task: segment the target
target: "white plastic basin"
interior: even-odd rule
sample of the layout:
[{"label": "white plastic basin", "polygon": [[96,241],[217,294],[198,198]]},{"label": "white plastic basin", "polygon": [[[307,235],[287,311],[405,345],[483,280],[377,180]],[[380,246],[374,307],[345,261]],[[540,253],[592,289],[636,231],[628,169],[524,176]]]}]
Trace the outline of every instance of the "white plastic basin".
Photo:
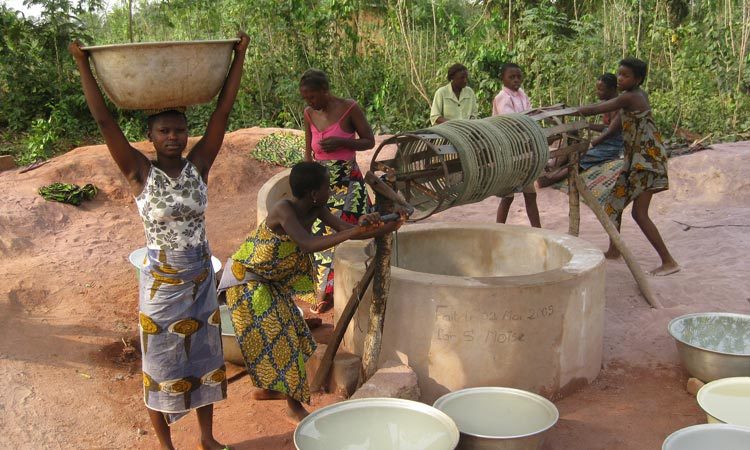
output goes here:
[{"label": "white plastic basin", "polygon": [[234,46],[238,39],[200,41],[138,43],[83,47],[89,52],[97,77],[103,88],[114,104],[123,109],[156,109],[194,105],[209,102],[219,91],[223,85],[231,60]]},{"label": "white plastic basin", "polygon": [[676,431],[666,438],[662,446],[662,450],[747,450],[750,448],[750,429],[733,425],[721,424],[702,424],[684,428]]},{"label": "white plastic basin", "polygon": [[554,404],[545,398],[533,393],[517,389],[502,387],[478,387],[459,390],[442,396],[435,402],[434,407],[444,412],[455,421],[461,435],[460,449],[539,449],[543,442],[543,433],[558,422],[559,414]]},{"label": "white plastic basin", "polygon": [[[147,252],[148,249],[146,247],[142,247],[131,252],[128,258],[129,262],[136,268],[136,276],[139,277],[140,270],[143,268],[146,262]],[[217,258],[215,256],[211,256],[212,267],[213,267],[215,273],[221,270],[222,266],[221,261]]]},{"label": "white plastic basin", "polygon": [[368,398],[337,403],[315,411],[298,424],[294,434],[294,442],[297,450],[453,450],[458,442],[459,434],[455,424],[447,415],[428,405],[408,400],[385,398]]},{"label": "white plastic basin", "polygon": [[[750,377],[733,377],[713,381],[705,385],[698,391],[697,398],[698,403],[706,414],[709,423],[723,423],[741,426],[750,427]],[[750,449],[750,440],[745,448]]]}]

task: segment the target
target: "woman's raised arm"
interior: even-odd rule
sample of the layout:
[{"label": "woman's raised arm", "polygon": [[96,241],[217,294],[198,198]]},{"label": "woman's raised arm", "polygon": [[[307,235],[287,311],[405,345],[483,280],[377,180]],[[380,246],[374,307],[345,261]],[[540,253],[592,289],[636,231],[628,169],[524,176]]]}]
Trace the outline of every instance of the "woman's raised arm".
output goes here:
[{"label": "woman's raised arm", "polygon": [[150,164],[147,158],[140,152],[130,145],[123,133],[107,108],[102,94],[92,73],[88,59],[88,53],[81,48],[80,42],[76,41],[69,44],[69,50],[75,61],[81,77],[81,82],[86,100],[90,111],[98,126],[104,138],[111,155],[122,172],[128,180],[134,193],[139,193],[142,189]]},{"label": "woman's raised arm", "polygon": [[246,51],[249,43],[249,36],[241,31],[238,35],[240,41],[234,46],[234,57],[224,84],[218,98],[217,105],[209,120],[205,133],[198,143],[191,150],[187,157],[198,169],[206,181],[208,173],[222,145],[229,117],[238,92],[241,80]]}]

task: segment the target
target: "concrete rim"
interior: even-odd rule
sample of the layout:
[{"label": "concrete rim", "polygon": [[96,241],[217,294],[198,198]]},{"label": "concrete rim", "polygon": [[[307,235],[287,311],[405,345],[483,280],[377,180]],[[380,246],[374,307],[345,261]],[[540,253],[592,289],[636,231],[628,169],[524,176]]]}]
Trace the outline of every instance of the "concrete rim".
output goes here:
[{"label": "concrete rim", "polygon": [[291,172],[291,167],[278,173],[265,182],[257,192],[256,205],[256,216],[259,224],[268,214],[267,201],[271,190],[275,188],[278,183],[282,180],[289,177]]},{"label": "concrete rim", "polygon": [[[582,273],[588,272],[604,264],[605,259],[602,251],[590,243],[580,238],[548,230],[515,225],[474,223],[470,224],[436,222],[410,225],[404,227],[397,233],[402,234],[416,233],[426,230],[462,230],[495,231],[499,229],[507,229],[514,233],[531,233],[541,235],[548,242],[561,246],[571,254],[571,259],[559,268],[526,275],[478,277],[442,275],[414,271],[397,267],[391,266],[391,280],[407,280],[442,286],[534,286],[557,283],[575,278]],[[336,247],[336,259],[344,261],[349,265],[360,266],[364,272],[363,264],[367,258],[365,250],[368,241],[347,241]]]}]

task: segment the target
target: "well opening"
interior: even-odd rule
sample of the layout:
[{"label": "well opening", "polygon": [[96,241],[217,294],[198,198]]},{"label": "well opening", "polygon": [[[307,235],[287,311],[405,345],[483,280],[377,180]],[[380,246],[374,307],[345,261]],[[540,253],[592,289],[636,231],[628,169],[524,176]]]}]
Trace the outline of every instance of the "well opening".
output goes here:
[{"label": "well opening", "polygon": [[449,229],[426,229],[418,233],[400,233],[394,240],[391,264],[395,267],[410,271],[449,276],[464,277],[502,277],[531,275],[560,269],[571,261],[571,252],[562,245],[539,234],[528,233],[501,228],[483,230],[476,232],[459,228]]}]

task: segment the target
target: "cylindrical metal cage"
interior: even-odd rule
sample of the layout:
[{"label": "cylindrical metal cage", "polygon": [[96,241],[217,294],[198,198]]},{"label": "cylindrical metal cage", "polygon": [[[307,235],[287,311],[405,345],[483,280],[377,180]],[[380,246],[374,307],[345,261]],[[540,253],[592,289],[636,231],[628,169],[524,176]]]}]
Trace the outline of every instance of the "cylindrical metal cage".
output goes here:
[{"label": "cylindrical metal cage", "polygon": [[[397,189],[416,210],[410,219],[419,220],[454,206],[477,202],[491,196],[500,196],[519,191],[539,177],[549,157],[549,152],[545,135],[535,120],[520,114],[509,114],[477,120],[454,120],[426,129],[397,135],[383,142],[376,151],[373,157],[370,170],[384,172]],[[386,160],[378,160],[383,147],[392,144],[397,146],[395,158]]]}]

